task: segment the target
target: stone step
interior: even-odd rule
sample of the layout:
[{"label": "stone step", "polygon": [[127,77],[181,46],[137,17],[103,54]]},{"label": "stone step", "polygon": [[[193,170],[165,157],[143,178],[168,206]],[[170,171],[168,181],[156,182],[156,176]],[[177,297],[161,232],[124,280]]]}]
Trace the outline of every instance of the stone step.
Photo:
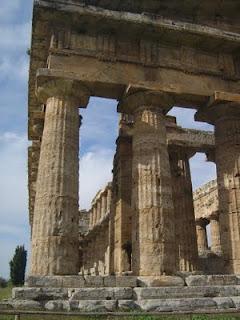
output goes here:
[{"label": "stone step", "polygon": [[39,287],[67,288],[100,287],[137,287],[137,277],[133,276],[85,276],[78,275],[74,276],[30,276],[26,279],[25,284],[26,287]]},{"label": "stone step", "polygon": [[158,287],[133,288],[133,296],[135,300],[146,299],[162,299],[183,298],[187,298],[210,297],[223,297],[236,296],[240,296],[240,285],[234,286],[202,286],[196,287],[198,286],[186,287]]},{"label": "stone step", "polygon": [[13,299],[24,300],[44,301],[49,300],[64,300],[68,299],[73,300],[127,300],[131,299],[135,300],[148,299],[166,299],[187,298],[210,297],[219,297],[240,296],[240,285],[234,286],[208,286],[176,287],[153,287],[131,288],[123,288],[119,287],[107,288],[99,287],[101,288],[25,288],[27,287],[13,289],[12,294]]},{"label": "stone step", "polygon": [[[165,299],[155,299],[141,300],[134,302],[130,302],[136,304],[136,308],[132,308],[134,307],[130,303],[131,307],[129,310],[139,309],[146,312],[180,312],[205,311],[225,309],[232,309],[230,310],[237,309],[232,299],[227,297],[228,298],[199,298]],[[120,309],[126,309],[127,302],[119,301],[118,305]]]},{"label": "stone step", "polygon": [[208,311],[215,311],[226,310],[231,311],[236,310],[240,310],[240,297],[217,297],[215,298],[193,298],[171,299],[150,299],[134,301],[135,300],[56,300],[45,301],[23,300],[12,300],[0,302],[0,310],[11,310],[11,309],[32,311],[36,310],[59,311],[86,312],[116,312],[114,311],[123,312],[141,311],[148,312],[192,312],[197,311],[201,312]]},{"label": "stone step", "polygon": [[240,276],[234,275],[196,275],[168,276],[152,277],[150,276],[146,277],[124,276],[85,276],[78,275],[74,276],[29,276],[25,283],[25,287],[66,288],[80,288],[118,287],[169,287],[200,286],[233,285],[240,285]]},{"label": "stone step", "polygon": [[115,287],[113,288],[81,288],[77,289],[57,288],[14,288],[12,294],[12,298],[18,300],[32,300],[36,301],[59,300],[68,300],[66,299],[73,300],[119,300],[117,299],[125,300],[133,298],[133,288],[128,288]]},{"label": "stone step", "polygon": [[187,286],[209,286],[234,285],[240,285],[240,276],[236,275],[190,275],[185,278],[185,282]]}]

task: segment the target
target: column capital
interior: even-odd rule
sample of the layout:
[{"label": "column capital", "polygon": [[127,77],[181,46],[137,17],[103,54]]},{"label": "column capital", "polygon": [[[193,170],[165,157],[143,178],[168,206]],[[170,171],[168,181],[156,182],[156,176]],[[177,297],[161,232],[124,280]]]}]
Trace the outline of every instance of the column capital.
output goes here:
[{"label": "column capital", "polygon": [[206,158],[207,162],[214,162],[215,164],[216,160],[216,154],[215,150],[210,150],[212,151],[208,151],[204,154],[206,154]]},{"label": "column capital", "polygon": [[214,211],[210,214],[209,218],[210,222],[211,220],[215,220],[218,221],[219,219],[220,212],[217,210],[215,211]]},{"label": "column capital", "polygon": [[40,102],[45,104],[49,98],[55,97],[67,99],[72,100],[74,104],[82,108],[86,108],[88,104],[90,96],[91,95],[89,90],[86,86],[79,82],[75,80],[64,78],[56,78],[46,77],[43,79],[38,79],[36,85],[36,94]]},{"label": "column capital", "polygon": [[165,114],[173,107],[175,102],[172,96],[169,94],[165,92],[155,91],[147,91],[142,90],[128,95],[124,97],[119,101],[118,108],[118,112],[120,112],[128,114],[133,114],[141,107],[153,107],[158,108],[163,111],[164,115]]},{"label": "column capital", "polygon": [[200,121],[207,122],[207,123],[215,125],[219,120],[228,118],[233,118],[240,117],[240,94],[236,94],[221,92],[215,92],[213,96],[210,97],[208,102],[206,105],[199,109],[195,115],[195,119],[196,121]]},{"label": "column capital", "polygon": [[168,144],[169,155],[170,154],[172,158],[172,159],[181,160],[188,160],[193,157],[196,153],[197,151],[192,148],[186,146],[171,145]]},{"label": "column capital", "polygon": [[195,220],[196,225],[200,226],[200,227],[204,228],[209,224],[209,220],[205,218],[199,218]]}]

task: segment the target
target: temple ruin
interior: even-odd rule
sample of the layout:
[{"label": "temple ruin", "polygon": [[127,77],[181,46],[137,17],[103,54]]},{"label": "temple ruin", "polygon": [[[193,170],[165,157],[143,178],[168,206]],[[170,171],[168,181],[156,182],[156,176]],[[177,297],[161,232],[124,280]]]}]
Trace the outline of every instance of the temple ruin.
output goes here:
[{"label": "temple ruin", "polygon": [[[130,0],[39,0],[34,2],[32,40],[29,83],[29,140],[33,142],[29,149],[29,206],[31,230],[31,262],[30,273],[24,288],[16,288],[13,292],[13,307],[20,300],[28,300],[31,307],[50,310],[99,311],[131,310],[152,311],[180,311],[240,309],[240,148],[240,31],[239,16],[240,4],[233,0],[225,1]],[[87,108],[91,95],[118,100],[119,129],[113,166],[113,179],[93,198],[90,211],[79,208],[79,131],[82,121],[81,108]],[[189,160],[197,152],[205,153],[208,161],[216,163],[217,180],[193,192]],[[195,120],[214,125],[214,133],[183,128],[167,113],[175,106],[196,109]],[[206,227],[209,223],[211,244],[208,240]]]}]

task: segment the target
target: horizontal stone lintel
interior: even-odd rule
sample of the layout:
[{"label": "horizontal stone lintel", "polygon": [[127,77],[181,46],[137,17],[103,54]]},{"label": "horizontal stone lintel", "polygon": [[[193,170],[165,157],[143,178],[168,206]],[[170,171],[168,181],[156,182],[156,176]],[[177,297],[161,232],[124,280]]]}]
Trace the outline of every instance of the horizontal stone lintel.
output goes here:
[{"label": "horizontal stone lintel", "polygon": [[[179,71],[162,68],[150,69],[132,64],[124,63],[113,63],[101,61],[94,58],[86,57],[77,57],[76,61],[69,57],[63,57],[51,56],[51,69],[38,69],[37,74],[37,87],[49,79],[65,78],[81,82],[88,87],[92,95],[106,98],[121,99],[122,95],[126,88],[130,86],[136,90],[148,90],[157,92],[161,91],[172,95],[176,106],[192,108],[199,108],[208,102],[210,97],[217,91],[223,92],[238,93],[240,81],[228,81],[218,78],[205,75],[192,75]],[[153,75],[148,74],[150,71],[154,73]]]},{"label": "horizontal stone lintel", "polygon": [[171,130],[167,128],[167,142],[169,146],[175,148],[175,147],[179,147],[180,149],[184,149],[197,152],[205,152],[205,153],[215,149],[215,140],[214,133],[200,130],[188,129],[181,128],[177,127],[176,127],[175,131],[171,126]]},{"label": "horizontal stone lintel", "polygon": [[[145,33],[148,27],[152,33],[160,32],[161,33],[181,34],[181,41],[184,46],[184,41],[189,44],[189,36],[193,42],[197,40],[202,44],[204,39],[206,39],[206,49],[208,45],[214,49],[214,41],[222,41],[229,50],[239,48],[240,42],[240,35],[236,33],[222,30],[208,26],[175,20],[168,19],[152,14],[139,14],[135,13],[114,11],[84,4],[74,1],[67,1],[61,0],[61,2],[55,2],[44,0],[38,0],[36,8],[54,9],[55,11],[62,12],[66,14],[77,14],[81,16],[86,16],[89,20],[92,18],[98,21],[104,19],[105,25],[110,23],[116,25],[116,31],[120,23],[123,24],[129,28],[131,26],[143,28]],[[178,37],[170,37],[174,39],[178,42]],[[211,39],[212,44],[209,45],[209,39]],[[186,40],[183,38],[185,34]]]}]

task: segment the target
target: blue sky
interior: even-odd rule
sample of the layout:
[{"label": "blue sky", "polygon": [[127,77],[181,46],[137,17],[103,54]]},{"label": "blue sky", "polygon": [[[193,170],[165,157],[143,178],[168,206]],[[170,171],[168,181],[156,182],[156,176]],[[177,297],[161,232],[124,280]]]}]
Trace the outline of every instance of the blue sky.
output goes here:
[{"label": "blue sky", "polygon": [[[28,203],[27,186],[27,147],[29,143],[27,139],[27,103],[28,59],[27,50],[30,46],[31,28],[32,0],[0,0],[0,98],[0,183],[0,276],[9,277],[9,261],[17,244],[24,244],[29,249]],[[81,147],[80,156],[80,208],[88,208],[91,200],[99,188],[105,185],[111,179],[112,161],[115,149],[115,140],[117,136],[118,116],[116,110],[116,101],[103,99],[91,98],[89,106],[86,110],[81,110],[83,117],[83,123],[80,134]],[[200,154],[191,159],[192,176],[194,188],[199,186],[215,177],[215,168],[213,164],[204,162],[205,156]],[[210,126],[200,123],[194,123],[193,116],[195,111],[191,110],[174,108],[170,114],[177,116],[178,123],[185,127],[212,130]]]}]

